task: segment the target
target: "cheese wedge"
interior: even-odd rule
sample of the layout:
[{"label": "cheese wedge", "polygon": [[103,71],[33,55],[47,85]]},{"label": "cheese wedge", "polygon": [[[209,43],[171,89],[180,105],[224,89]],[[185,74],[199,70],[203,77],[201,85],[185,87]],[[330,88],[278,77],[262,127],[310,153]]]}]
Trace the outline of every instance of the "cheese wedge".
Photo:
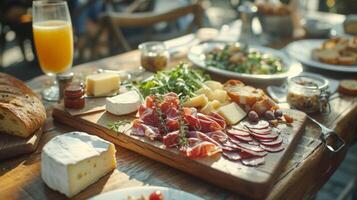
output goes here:
[{"label": "cheese wedge", "polygon": [[41,175],[43,180],[47,186],[64,194],[68,197],[71,197],[78,193],[112,170],[116,168],[115,151],[115,146],[111,143],[104,140],[98,137],[81,132],[72,132],[57,136],[48,142],[44,147],[41,156]]},{"label": "cheese wedge", "polygon": [[232,125],[236,124],[237,123],[243,119],[246,115],[246,112],[239,107],[239,105],[234,102],[233,102],[229,104],[221,107],[217,110],[218,115],[219,114],[226,120],[227,124]]},{"label": "cheese wedge", "polygon": [[120,83],[120,78],[118,74],[110,73],[102,73],[98,74],[95,74],[87,76],[86,81],[86,91],[87,95],[98,96],[103,96],[108,94],[119,89]]},{"label": "cheese wedge", "polygon": [[193,97],[187,100],[183,105],[183,106],[188,107],[203,107],[208,103],[208,99],[207,99],[206,95],[202,94],[200,95],[199,95],[195,97]]},{"label": "cheese wedge", "polygon": [[111,113],[115,115],[125,115],[137,111],[141,104],[141,100],[139,94],[134,91],[130,91],[110,98],[106,98],[106,110]]}]

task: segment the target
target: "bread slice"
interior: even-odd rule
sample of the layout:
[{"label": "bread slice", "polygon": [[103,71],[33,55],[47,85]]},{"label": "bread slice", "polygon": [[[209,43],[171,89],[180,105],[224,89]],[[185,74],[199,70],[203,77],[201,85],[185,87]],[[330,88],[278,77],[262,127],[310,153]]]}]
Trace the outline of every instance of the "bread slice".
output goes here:
[{"label": "bread slice", "polygon": [[[232,100],[241,105],[251,106],[265,96],[265,94],[263,90],[254,88],[254,87],[244,85],[242,82],[234,80],[229,80],[228,82],[224,84],[224,88],[227,92],[228,95]],[[233,82],[236,81],[235,83]]]},{"label": "bread slice", "polygon": [[355,96],[357,95],[357,80],[342,80],[341,82],[340,80],[339,88],[339,92],[345,94]]},{"label": "bread slice", "polygon": [[46,117],[46,111],[42,103],[33,91],[29,88],[21,81],[9,75],[0,72],[0,132],[25,138],[31,135],[44,124]]},{"label": "bread slice", "polygon": [[338,57],[337,61],[339,65],[351,65],[355,64],[356,60],[356,58],[352,56],[341,56],[339,57]]},{"label": "bread slice", "polygon": [[333,49],[323,49],[319,48],[317,49],[313,49],[312,52],[312,58],[319,61],[330,64],[337,64],[338,62],[338,57],[340,56],[338,52],[339,51],[337,51]]}]

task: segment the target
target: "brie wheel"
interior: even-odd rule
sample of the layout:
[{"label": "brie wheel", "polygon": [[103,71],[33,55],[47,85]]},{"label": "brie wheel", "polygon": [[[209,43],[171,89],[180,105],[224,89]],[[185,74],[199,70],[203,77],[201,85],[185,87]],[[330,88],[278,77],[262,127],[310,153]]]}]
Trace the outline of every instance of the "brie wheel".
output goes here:
[{"label": "brie wheel", "polygon": [[141,105],[141,101],[140,97],[138,93],[134,91],[130,91],[113,97],[107,98],[106,99],[106,110],[111,113],[115,115],[125,115],[137,111],[140,105]]},{"label": "brie wheel", "polygon": [[104,140],[98,137],[81,132],[72,132],[57,136],[48,142],[44,147],[41,156],[41,175],[43,180],[47,186],[64,194],[68,197],[72,197],[96,181],[109,172],[116,168],[115,151],[115,146],[111,143]]}]

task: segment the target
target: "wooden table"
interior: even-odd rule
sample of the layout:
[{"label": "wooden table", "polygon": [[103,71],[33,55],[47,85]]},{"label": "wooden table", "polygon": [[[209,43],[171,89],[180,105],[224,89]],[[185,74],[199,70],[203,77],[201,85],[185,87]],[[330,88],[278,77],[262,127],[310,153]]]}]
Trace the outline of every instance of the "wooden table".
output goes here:
[{"label": "wooden table", "polygon": [[[314,117],[328,127],[333,128],[346,141],[347,145],[341,152],[333,155],[329,154],[319,140],[319,128],[308,122],[305,133],[296,151],[272,189],[267,199],[300,199],[312,197],[330,177],[343,160],[357,130],[357,97],[341,96],[331,101],[332,111],[328,116],[315,115]],[[120,188],[145,185],[165,186],[183,190],[207,199],[244,199],[244,197],[203,181],[197,178],[117,146],[117,169],[99,180],[96,184],[92,185],[75,197],[75,199],[85,199],[97,194]],[[53,104],[45,102],[48,113],[48,119],[44,128],[45,132],[38,148],[34,153],[5,161],[0,162],[0,190],[1,198],[22,199],[65,199],[65,196],[48,188],[41,179],[40,172],[40,156],[43,145],[55,136],[73,130],[69,127],[53,122],[51,115]],[[72,69],[80,77],[92,72],[99,68],[119,69],[132,70],[139,66],[139,52],[135,50],[130,52],[102,60],[81,65]],[[47,77],[41,76],[28,82],[28,85],[39,93],[49,81]],[[187,58],[177,55],[172,61],[171,66]],[[185,36],[175,40],[174,43],[184,40]],[[222,77],[212,76],[212,78],[222,80]],[[349,75],[339,75],[345,79]]]}]

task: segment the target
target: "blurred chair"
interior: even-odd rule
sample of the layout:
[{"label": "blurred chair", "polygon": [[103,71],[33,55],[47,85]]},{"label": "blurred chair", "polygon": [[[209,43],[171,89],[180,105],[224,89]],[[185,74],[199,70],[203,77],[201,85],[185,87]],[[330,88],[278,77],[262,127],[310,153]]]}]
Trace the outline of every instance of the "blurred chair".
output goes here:
[{"label": "blurred chair", "polygon": [[22,53],[25,60],[27,60],[25,49],[25,41],[30,40],[33,53],[34,55],[34,46],[32,32],[32,16],[27,13],[27,9],[31,6],[32,1],[13,1],[7,0],[9,1],[0,1],[0,28],[1,26],[0,35],[0,66],[2,66],[3,56],[4,51],[6,47],[6,34],[10,31],[14,31],[16,36],[15,40],[17,44],[20,48]]},{"label": "blurred chair", "polygon": [[[98,32],[91,42],[92,42],[91,55],[97,55],[96,49],[96,45],[101,35],[104,31],[108,31],[109,35],[108,42],[108,46],[110,46],[113,54],[113,48],[121,47],[123,50],[128,51],[133,48],[131,44],[128,39],[123,32],[124,29],[131,28],[144,28],[141,34],[147,40],[153,40],[155,35],[153,29],[154,25],[161,23],[168,23],[177,22],[180,18],[191,15],[193,16],[193,21],[189,24],[183,34],[191,33],[196,29],[201,28],[203,16],[203,11],[200,0],[197,0],[192,2],[187,5],[179,7],[164,11],[152,12],[128,13],[118,12],[112,11],[108,11],[103,14],[100,19],[100,27]],[[160,40],[167,39],[161,35],[155,37]]]}]

